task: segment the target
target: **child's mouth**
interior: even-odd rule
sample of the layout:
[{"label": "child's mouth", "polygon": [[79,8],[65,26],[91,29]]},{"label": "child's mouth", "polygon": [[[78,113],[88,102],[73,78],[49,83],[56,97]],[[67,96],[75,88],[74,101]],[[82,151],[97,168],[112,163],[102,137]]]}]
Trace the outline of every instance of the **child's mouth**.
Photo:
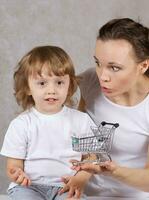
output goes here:
[{"label": "child's mouth", "polygon": [[44,100],[47,101],[51,103],[57,101],[57,99],[53,98],[48,98]]}]

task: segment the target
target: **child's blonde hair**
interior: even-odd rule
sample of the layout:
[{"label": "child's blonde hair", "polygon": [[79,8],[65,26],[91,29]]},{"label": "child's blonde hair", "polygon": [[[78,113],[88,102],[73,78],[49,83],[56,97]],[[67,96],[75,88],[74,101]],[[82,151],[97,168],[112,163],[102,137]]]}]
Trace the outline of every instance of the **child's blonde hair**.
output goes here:
[{"label": "child's blonde hair", "polygon": [[68,93],[68,95],[65,103],[68,105],[72,105],[72,100],[71,98],[75,92],[77,88],[77,79],[75,75],[75,72],[74,67],[72,61],[69,56],[64,50],[59,47],[53,46],[39,46],[41,47],[36,47],[34,48],[23,57],[18,64],[17,69],[14,74],[14,84],[15,96],[18,104],[22,106],[23,110],[25,110],[33,106],[34,106],[34,101],[32,97],[33,96],[28,95],[29,87],[28,82],[29,76],[38,74],[41,75],[43,66],[47,65],[49,76],[52,72],[53,73],[57,76],[62,76],[68,74],[70,78],[70,83]]}]

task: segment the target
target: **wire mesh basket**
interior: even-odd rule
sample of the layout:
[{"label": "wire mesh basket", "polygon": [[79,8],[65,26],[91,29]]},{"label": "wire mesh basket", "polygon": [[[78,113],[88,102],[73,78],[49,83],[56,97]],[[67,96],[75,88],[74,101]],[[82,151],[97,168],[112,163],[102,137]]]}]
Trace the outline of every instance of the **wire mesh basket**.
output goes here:
[{"label": "wire mesh basket", "polygon": [[[113,138],[115,130],[119,125],[118,123],[113,124],[113,123],[102,122],[99,127],[91,127],[92,132],[93,133],[84,137],[80,137],[72,136],[72,148],[74,151],[91,154],[95,154],[96,155],[96,159],[90,159],[79,162],[76,163],[78,164],[84,163],[87,162],[92,162],[100,164],[98,163],[104,162],[108,160],[111,160],[110,153],[109,155],[112,146]],[[73,164],[75,164],[74,162]]]}]

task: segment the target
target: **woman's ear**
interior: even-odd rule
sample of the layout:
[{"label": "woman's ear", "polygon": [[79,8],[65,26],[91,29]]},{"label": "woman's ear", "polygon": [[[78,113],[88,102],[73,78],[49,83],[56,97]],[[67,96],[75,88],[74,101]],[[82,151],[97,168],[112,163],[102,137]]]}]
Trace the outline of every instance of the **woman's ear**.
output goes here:
[{"label": "woman's ear", "polygon": [[144,74],[149,68],[149,59],[147,59],[142,62],[140,64],[141,73]]}]

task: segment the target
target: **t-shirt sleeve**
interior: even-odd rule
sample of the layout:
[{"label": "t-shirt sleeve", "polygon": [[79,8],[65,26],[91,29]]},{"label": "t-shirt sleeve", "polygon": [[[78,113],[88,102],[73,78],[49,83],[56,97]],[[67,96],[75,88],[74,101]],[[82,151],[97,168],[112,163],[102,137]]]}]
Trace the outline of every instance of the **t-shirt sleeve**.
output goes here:
[{"label": "t-shirt sleeve", "polygon": [[3,144],[0,154],[4,156],[9,157],[20,159],[24,159],[26,157],[27,141],[27,128],[25,122],[21,119],[15,118],[10,124],[6,133]]}]

